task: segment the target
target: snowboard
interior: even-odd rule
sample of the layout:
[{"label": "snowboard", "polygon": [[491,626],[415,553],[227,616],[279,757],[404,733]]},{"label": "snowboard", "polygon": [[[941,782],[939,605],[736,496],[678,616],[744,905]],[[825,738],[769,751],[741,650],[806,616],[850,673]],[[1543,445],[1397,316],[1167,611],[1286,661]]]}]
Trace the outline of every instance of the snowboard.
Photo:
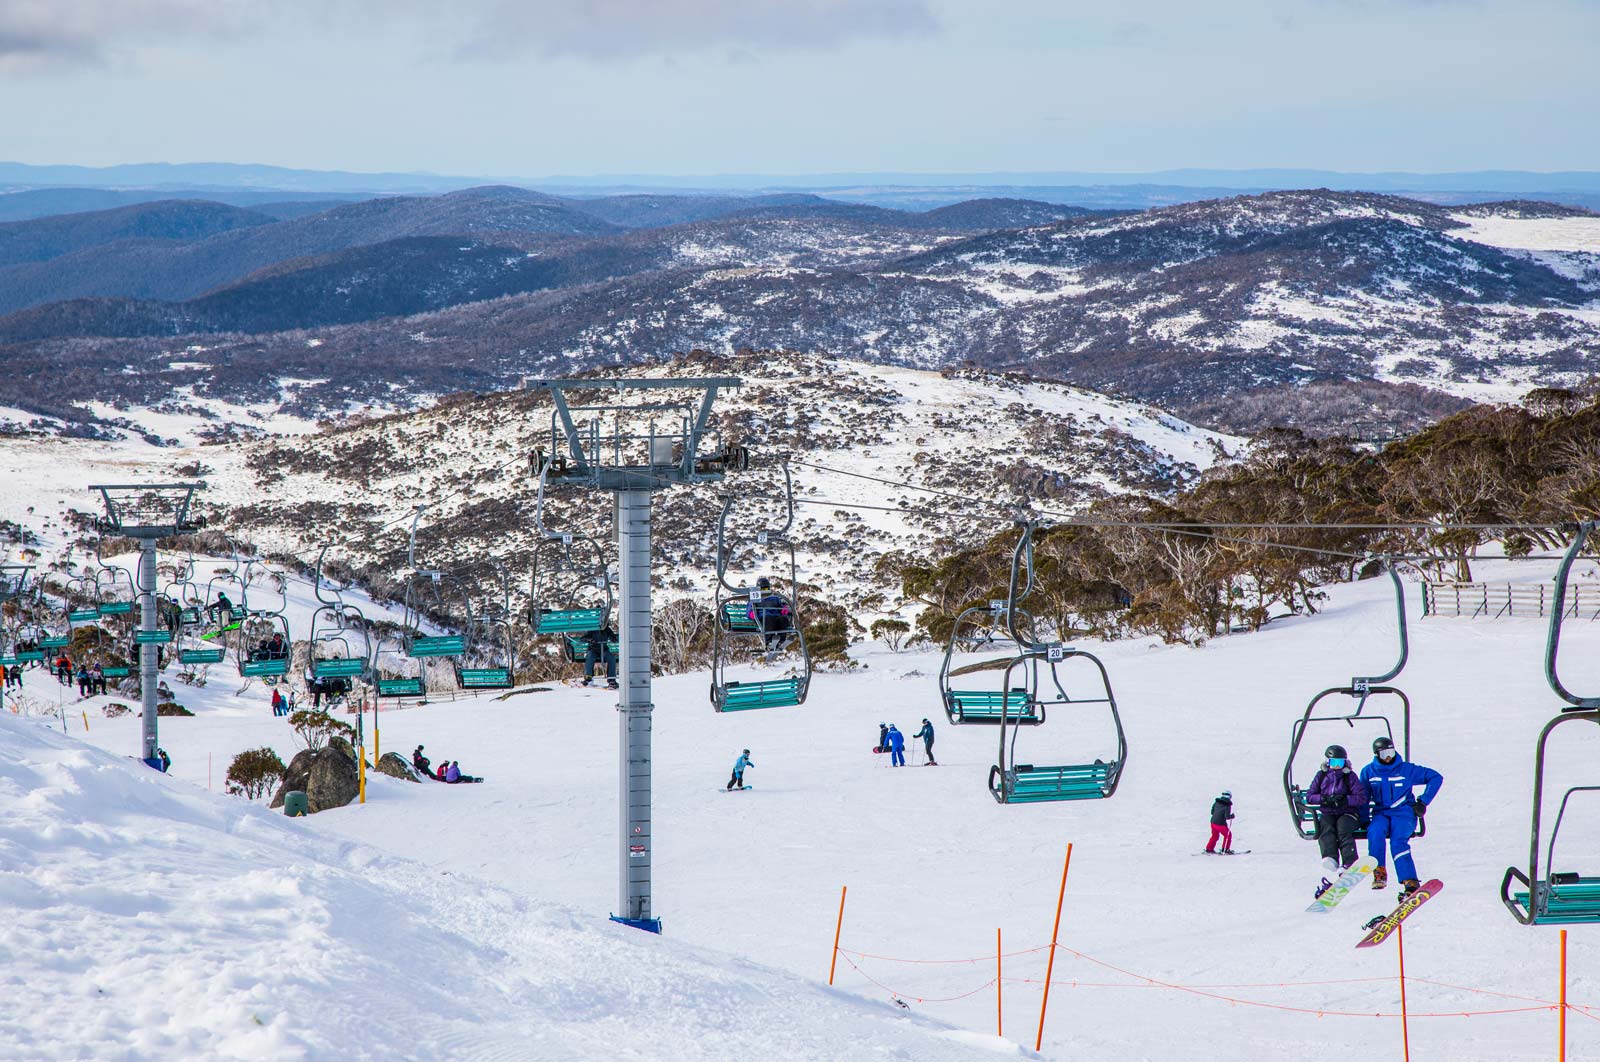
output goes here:
[{"label": "snowboard", "polygon": [[1432,879],[1422,885],[1390,913],[1368,924],[1369,931],[1356,946],[1358,948],[1379,946],[1411,914],[1435,895],[1443,888],[1443,883],[1438,879]]},{"label": "snowboard", "polygon": [[1306,909],[1306,913],[1325,913],[1332,910],[1359,884],[1370,876],[1376,867],[1376,860],[1369,856],[1359,860],[1341,874],[1327,890]]},{"label": "snowboard", "polygon": [[741,786],[730,788],[725,787],[724,792],[744,791],[753,788],[749,783]]}]

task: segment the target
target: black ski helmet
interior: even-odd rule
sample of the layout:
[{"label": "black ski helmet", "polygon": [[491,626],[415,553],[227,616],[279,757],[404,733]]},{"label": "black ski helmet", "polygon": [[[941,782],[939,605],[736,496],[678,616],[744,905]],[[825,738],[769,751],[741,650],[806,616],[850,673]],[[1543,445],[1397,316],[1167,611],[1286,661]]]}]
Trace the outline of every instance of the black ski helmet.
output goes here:
[{"label": "black ski helmet", "polygon": [[1392,739],[1386,736],[1379,736],[1373,742],[1372,749],[1375,756],[1380,754],[1384,749],[1394,749],[1394,744]]},{"label": "black ski helmet", "polygon": [[760,577],[757,581],[757,589],[770,589],[771,585],[770,580],[766,577]]},{"label": "black ski helmet", "polygon": [[1349,759],[1346,750],[1342,745],[1333,744],[1327,747],[1325,751],[1325,758],[1330,759]]}]

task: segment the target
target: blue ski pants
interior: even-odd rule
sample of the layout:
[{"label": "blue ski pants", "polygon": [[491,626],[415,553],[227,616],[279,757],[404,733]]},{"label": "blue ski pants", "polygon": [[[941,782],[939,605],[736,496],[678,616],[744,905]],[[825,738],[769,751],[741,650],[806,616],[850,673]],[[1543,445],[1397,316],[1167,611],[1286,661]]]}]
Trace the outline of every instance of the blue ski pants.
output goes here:
[{"label": "blue ski pants", "polygon": [[1369,854],[1381,868],[1386,865],[1386,845],[1393,857],[1395,873],[1399,881],[1418,878],[1411,854],[1411,840],[1416,822],[1415,814],[1408,805],[1375,813],[1368,828]]},{"label": "blue ski pants", "polygon": [[905,758],[903,748],[893,748],[891,754],[891,766],[905,766]]}]

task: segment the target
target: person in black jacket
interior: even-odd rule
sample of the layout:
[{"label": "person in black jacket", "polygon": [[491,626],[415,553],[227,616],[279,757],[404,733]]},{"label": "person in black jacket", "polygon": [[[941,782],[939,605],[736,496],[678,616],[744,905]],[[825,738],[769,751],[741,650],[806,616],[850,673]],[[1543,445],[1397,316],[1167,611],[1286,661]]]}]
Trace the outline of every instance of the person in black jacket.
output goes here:
[{"label": "person in black jacket", "polygon": [[1210,839],[1204,850],[1208,854],[1216,854],[1218,840],[1222,841],[1221,854],[1232,854],[1232,841],[1231,830],[1228,823],[1233,817],[1231,791],[1224,791],[1213,803],[1211,810],[1211,834]]},{"label": "person in black jacket", "polygon": [[613,627],[607,626],[599,630],[586,632],[582,637],[586,645],[585,658],[585,675],[581,685],[586,686],[591,685],[598,665],[603,664],[608,688],[617,689],[618,685],[616,678],[616,655],[611,646],[616,640],[618,636]]},{"label": "person in black jacket", "polygon": [[913,735],[914,739],[922,739],[925,745],[926,761],[924,765],[937,765],[933,752],[934,736],[934,729],[929,719],[925,717],[922,721],[921,729]]}]

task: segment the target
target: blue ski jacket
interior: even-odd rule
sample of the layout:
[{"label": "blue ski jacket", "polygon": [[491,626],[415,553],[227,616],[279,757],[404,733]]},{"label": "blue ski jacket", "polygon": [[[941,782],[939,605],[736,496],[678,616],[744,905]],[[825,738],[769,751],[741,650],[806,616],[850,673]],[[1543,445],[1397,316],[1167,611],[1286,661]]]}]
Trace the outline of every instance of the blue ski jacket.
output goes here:
[{"label": "blue ski jacket", "polygon": [[892,751],[897,752],[902,751],[904,747],[904,736],[897,729],[891,728],[888,735],[889,739],[889,746]]},{"label": "blue ski jacket", "polygon": [[1410,806],[1414,786],[1423,785],[1424,790],[1418,801],[1423,804],[1431,804],[1442,785],[1443,777],[1435,770],[1398,759],[1389,765],[1375,759],[1360,772],[1360,780],[1366,784],[1375,814]]},{"label": "blue ski jacket", "polygon": [[748,767],[753,766],[753,762],[749,760],[747,756],[741,754],[736,761],[733,769],[735,773],[742,773]]}]

